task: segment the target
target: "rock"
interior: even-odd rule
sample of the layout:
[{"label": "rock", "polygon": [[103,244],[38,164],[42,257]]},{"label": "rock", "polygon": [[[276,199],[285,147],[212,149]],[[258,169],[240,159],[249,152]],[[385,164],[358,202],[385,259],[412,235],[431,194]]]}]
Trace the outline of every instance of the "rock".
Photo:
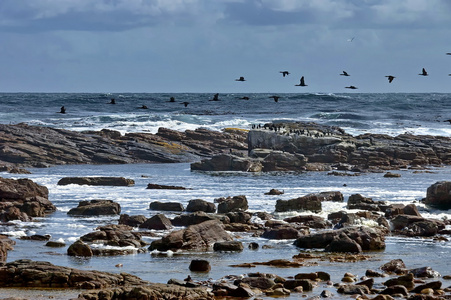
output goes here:
[{"label": "rock", "polygon": [[252,250],[257,250],[259,248],[259,244],[255,242],[251,242],[250,244],[249,242],[248,248]]},{"label": "rock", "polygon": [[358,243],[347,236],[347,235],[343,233],[336,237],[325,247],[325,251],[330,252],[334,252],[353,253],[360,253],[362,252],[362,248]]},{"label": "rock", "polygon": [[388,280],[383,283],[386,286],[397,286],[401,285],[404,286],[409,290],[413,289],[415,285],[414,281],[414,277],[412,273],[408,273],[408,274],[400,276],[401,277],[393,278]]},{"label": "rock", "polygon": [[277,200],[275,208],[275,212],[298,211],[308,211],[317,212],[321,211],[322,207],[321,202],[321,198],[316,194],[308,194],[308,195],[301,197],[293,199],[287,200]]},{"label": "rock", "polygon": [[139,228],[151,229],[158,230],[167,230],[171,228],[172,228],[172,224],[170,220],[163,214],[157,214],[150,218],[140,225],[139,224]]},{"label": "rock", "polygon": [[57,184],[60,185],[65,185],[74,184],[83,185],[104,186],[131,186],[135,184],[134,180],[130,179],[127,179],[123,177],[66,177],[59,180]]},{"label": "rock", "polygon": [[216,207],[214,203],[208,202],[204,200],[200,199],[194,199],[189,201],[185,211],[190,212],[202,211],[208,213],[212,213],[216,212]]},{"label": "rock", "polygon": [[370,292],[369,288],[367,286],[363,285],[350,284],[346,284],[339,287],[337,290],[338,293],[343,294],[353,295],[355,294],[362,295],[369,294]]},{"label": "rock", "polygon": [[184,209],[183,205],[181,203],[175,202],[163,202],[155,201],[150,203],[149,208],[150,210],[169,211],[183,211]]},{"label": "rock", "polygon": [[179,186],[166,185],[154,184],[149,183],[146,188],[147,189],[161,189],[168,190],[166,189],[173,190],[187,190],[187,188]]},{"label": "rock", "polygon": [[313,289],[313,285],[311,280],[307,279],[296,279],[292,280],[286,280],[284,283],[284,287],[288,289],[293,290],[298,287],[302,287],[303,291],[307,292],[308,291],[312,291]]},{"label": "rock", "polygon": [[406,266],[403,261],[402,259],[394,259],[387,263],[386,263],[380,267],[381,270],[388,273],[394,273],[398,274],[406,272]]},{"label": "rock", "polygon": [[323,229],[330,228],[332,224],[323,218],[315,215],[298,215],[298,216],[286,218],[284,220],[285,222],[294,223],[299,223],[310,228],[321,229]]},{"label": "rock", "polygon": [[256,160],[249,158],[245,158],[234,155],[228,154],[221,154],[212,157],[211,159],[206,159],[191,164],[191,170],[206,171],[231,171],[254,172],[259,172],[262,170],[262,166],[260,162]]},{"label": "rock", "polygon": [[303,155],[298,153],[291,153],[279,151],[272,151],[262,160],[261,164],[263,165],[263,171],[267,172],[280,171],[297,171],[304,170],[303,166],[305,166],[307,162],[307,158]]},{"label": "rock", "polygon": [[63,242],[57,241],[48,241],[45,246],[55,248],[65,247],[67,245]]},{"label": "rock", "polygon": [[112,200],[108,200],[98,199],[100,200],[80,201],[77,208],[73,208],[66,213],[69,215],[82,215],[86,216],[109,215],[119,215],[121,211],[120,205]]},{"label": "rock", "polygon": [[240,280],[235,281],[234,284],[239,286],[241,284],[239,283],[244,283],[253,288],[257,288],[262,290],[269,289],[275,285],[276,284],[273,279],[268,278],[259,276],[260,277],[246,277]]},{"label": "rock", "polygon": [[263,194],[268,195],[280,195],[284,194],[284,191],[280,191],[276,189],[272,189],[268,192]]},{"label": "rock", "polygon": [[395,295],[409,296],[408,295],[408,291],[406,287],[402,285],[392,285],[381,291],[380,294]]},{"label": "rock", "polygon": [[451,181],[439,181],[427,188],[427,192],[426,197],[424,201],[425,204],[436,208],[446,210],[451,209]]},{"label": "rock", "polygon": [[67,254],[70,256],[76,256],[89,257],[93,256],[93,254],[92,250],[89,245],[88,245],[84,243],[80,240],[78,240],[72,244],[67,250]]},{"label": "rock", "polygon": [[376,202],[374,201],[370,198],[363,197],[362,195],[358,194],[354,194],[349,197],[347,205],[348,210],[349,209],[356,209],[374,211],[382,211],[381,206],[386,206],[386,204],[385,203],[380,201]]},{"label": "rock", "polygon": [[413,274],[415,277],[420,278],[437,278],[441,276],[437,271],[432,270],[432,268],[430,267],[420,267],[422,268],[418,268],[409,270],[409,272]]},{"label": "rock", "polygon": [[126,273],[116,274],[104,272],[88,270],[79,270],[66,267],[56,266],[48,262],[34,261],[26,259],[22,259],[7,263],[0,266],[0,286],[5,287],[48,288],[63,288],[86,289],[95,289],[137,285],[151,284],[135,276]]},{"label": "rock", "polygon": [[242,242],[236,241],[226,241],[224,242],[218,242],[214,243],[213,248],[214,251],[243,251],[244,248]]},{"label": "rock", "polygon": [[[130,247],[139,248],[145,246],[146,244],[141,238],[141,233],[136,231],[132,231],[133,228],[125,225],[108,225],[104,226],[98,227],[96,231],[84,235],[80,238],[83,242],[96,243],[101,243],[105,245],[117,247]],[[99,252],[94,254],[96,255],[103,254]]]},{"label": "rock", "polygon": [[246,211],[248,208],[248,204],[246,196],[242,195],[238,195],[240,196],[236,196],[224,198],[214,199],[216,200],[214,201],[218,203],[218,213],[226,213],[234,211]]},{"label": "rock", "polygon": [[344,234],[359,244],[362,250],[380,250],[385,249],[385,236],[386,232],[378,228],[373,228],[362,226],[360,227],[351,227],[335,230],[328,230],[300,237],[294,243],[294,245],[300,248],[305,248],[309,249],[314,248],[326,248],[328,245],[342,234]]},{"label": "rock", "polygon": [[220,220],[220,217],[215,215],[209,214],[206,213],[201,211],[199,211],[192,213],[188,214],[184,214],[177,216],[173,219],[172,218],[171,223],[175,226],[188,226],[198,224],[206,221],[213,220]]},{"label": "rock", "polygon": [[130,216],[127,214],[121,214],[118,223],[120,225],[125,225],[133,227],[139,227],[139,225],[143,224],[147,219],[144,215],[140,215]]},{"label": "rock", "polygon": [[412,215],[396,215],[391,221],[393,226],[393,230],[401,234],[409,236],[433,236],[437,234],[441,230],[445,228],[444,222],[438,220],[426,219],[425,218]]},{"label": "rock", "polygon": [[294,239],[298,238],[303,235],[305,235],[305,233],[300,232],[300,231],[293,227],[288,225],[282,225],[274,228],[265,228],[265,232],[260,236],[267,239],[274,239],[278,240],[285,239]]},{"label": "rock", "polygon": [[401,177],[401,174],[397,173],[388,172],[384,174],[384,177],[387,178],[397,178]]},{"label": "rock", "polygon": [[13,250],[13,246],[17,243],[8,237],[0,234],[0,263],[2,263],[6,261],[7,257],[7,253],[9,250]]},{"label": "rock", "polygon": [[56,211],[56,207],[48,200],[48,189],[44,186],[39,185],[28,179],[18,179],[18,180],[2,178],[0,176],[0,222],[7,222],[12,220],[31,221],[31,217],[44,217],[45,215]]},{"label": "rock", "polygon": [[154,250],[165,251],[170,250],[174,251],[179,249],[184,250],[197,250],[206,251],[214,242],[223,241],[231,241],[232,237],[224,230],[222,224],[216,220],[209,220],[211,221],[206,221],[199,224],[189,226],[185,229],[174,231],[164,237],[160,240],[153,241],[148,250]]},{"label": "rock", "polygon": [[425,289],[439,290],[442,286],[442,282],[440,281],[433,281],[431,282],[430,282],[416,286],[412,291],[414,293],[423,293],[421,292]]},{"label": "rock", "polygon": [[252,217],[252,214],[247,212],[241,211],[234,211],[226,213],[226,217],[230,220],[230,223],[235,223],[248,224],[250,221]]},{"label": "rock", "polygon": [[197,260],[192,260],[189,266],[190,271],[197,272],[209,272],[211,269],[210,263],[206,260],[201,260],[195,259]]},{"label": "rock", "polygon": [[288,289],[282,288],[276,288],[274,289],[272,291],[272,289],[265,291],[265,294],[268,296],[276,298],[281,297],[289,296],[290,295],[290,291]]}]

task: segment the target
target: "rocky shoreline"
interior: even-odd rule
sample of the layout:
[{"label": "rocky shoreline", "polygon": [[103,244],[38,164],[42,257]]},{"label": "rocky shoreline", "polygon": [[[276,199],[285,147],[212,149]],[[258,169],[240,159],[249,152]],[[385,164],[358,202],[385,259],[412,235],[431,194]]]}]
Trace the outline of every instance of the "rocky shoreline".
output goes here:
[{"label": "rocky shoreline", "polygon": [[[249,212],[246,195],[218,198],[213,202],[191,199],[186,207],[176,202],[150,202],[148,208],[156,213],[151,217],[122,214],[119,203],[105,199],[82,201],[67,213],[74,216],[119,215],[118,223],[99,227],[68,246],[66,255],[80,257],[126,255],[139,252],[198,251],[231,252],[258,249],[258,243],[243,244],[236,236],[241,233],[272,240],[292,239],[300,253],[290,258],[259,262],[252,261],[240,266],[251,268],[259,264],[285,268],[300,267],[321,259],[348,262],[364,259],[368,252],[384,250],[386,236],[397,236],[446,240],[451,233],[446,227],[451,225],[449,220],[423,218],[415,205],[390,205],[355,193],[347,199],[337,190],[276,201],[273,212],[301,211],[313,213],[277,220],[268,212]],[[148,163],[193,162],[191,170],[216,171],[287,171],[334,170],[355,172],[389,170],[400,168],[421,168],[431,165],[451,165],[451,139],[442,137],[366,135],[352,137],[340,129],[306,123],[255,125],[250,132],[233,128],[218,132],[200,129],[183,133],[161,128],[157,134],[138,133],[122,135],[117,131],[77,132],[24,125],[0,125],[0,164],[6,169],[20,172],[19,168],[40,167],[62,164]],[[451,274],[440,274],[428,267],[410,268],[400,259],[382,263],[378,270],[367,270],[364,277],[358,278],[350,273],[343,274],[342,282],[332,282],[328,272],[300,273],[293,277],[282,277],[275,274],[249,272],[243,277],[227,276],[215,281],[200,281],[172,279],[166,284],[151,283],[126,273],[119,274],[95,271],[85,271],[53,265],[48,262],[21,260],[6,263],[8,251],[14,251],[14,240],[0,234],[0,288],[63,288],[80,290],[78,299],[258,299],[262,297],[282,297],[293,294],[305,297],[305,292],[315,291],[316,298],[350,297],[365,299],[451,299],[451,287],[447,286]],[[48,199],[48,189],[28,179],[0,179],[0,221],[5,225],[16,220],[30,222],[36,217],[46,217],[57,209]],[[451,209],[451,181],[441,181],[429,186],[424,203],[440,209]],[[58,184],[133,186],[133,180],[120,177],[65,177]],[[322,204],[328,201],[347,202],[347,209],[358,210],[354,213],[342,211],[332,212],[325,219],[313,214],[322,210]],[[208,261],[193,261],[190,271],[208,272],[210,267]],[[155,231],[165,230],[170,232],[149,244],[141,238]],[[28,238],[47,242],[48,247],[66,247],[47,240],[48,236],[32,236]],[[171,189],[182,187],[149,185],[148,188]],[[168,218],[167,213],[180,212],[175,218]],[[92,243],[103,244],[105,248],[91,247]],[[307,249],[321,249],[315,255]],[[284,193],[275,190],[268,193]],[[255,222],[255,217],[264,222]]]}]

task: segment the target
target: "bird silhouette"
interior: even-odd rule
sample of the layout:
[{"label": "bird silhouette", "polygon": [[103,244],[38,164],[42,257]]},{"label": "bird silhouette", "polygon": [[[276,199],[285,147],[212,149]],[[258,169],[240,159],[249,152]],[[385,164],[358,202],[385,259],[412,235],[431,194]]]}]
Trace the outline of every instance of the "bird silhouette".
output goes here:
[{"label": "bird silhouette", "polygon": [[60,112],[58,113],[65,114],[66,112],[66,110],[64,106],[63,105],[60,109]]},{"label": "bird silhouette", "polygon": [[175,102],[175,98],[174,97],[170,97],[170,101],[167,102]]},{"label": "bird silhouette", "polygon": [[352,85],[344,88],[353,89],[357,89],[357,87],[356,87]]},{"label": "bird silhouette", "polygon": [[208,100],[210,101],[219,101],[219,94],[217,93],[213,96],[213,99]]},{"label": "bird silhouette", "polygon": [[140,106],[142,107],[138,107],[141,109],[147,109],[149,108],[145,105]]},{"label": "bird silhouette", "polygon": [[280,97],[275,95],[271,96],[268,97],[271,98],[276,102],[278,102],[278,101]]},{"label": "bird silhouette", "polygon": [[425,69],[424,67],[422,70],[422,73],[418,74],[419,75],[424,76],[428,76],[428,74]]},{"label": "bird silhouette", "polygon": [[388,76],[384,76],[388,78],[389,83],[391,83],[392,82],[394,78],[395,78],[397,77],[390,75],[386,75]]},{"label": "bird silhouette", "polygon": [[447,52],[449,53],[446,53],[446,55],[451,55],[451,52]]},{"label": "bird silhouette", "polygon": [[185,107],[187,107],[189,103],[190,102],[182,102],[182,105],[183,103]]},{"label": "bird silhouette", "polygon": [[451,119],[447,119],[449,120],[445,120],[444,122],[449,122],[451,125]]},{"label": "bird silhouette", "polygon": [[342,74],[339,75],[346,76],[351,76],[345,71],[343,71]]},{"label": "bird silhouette", "polygon": [[245,78],[241,76],[239,79],[235,79],[235,81],[247,81],[244,79]]},{"label": "bird silhouette", "polygon": [[304,77],[303,75],[300,80],[300,83],[294,86],[308,86],[305,84]]},{"label": "bird silhouette", "polygon": [[114,98],[111,99],[109,104],[116,104],[116,102]]},{"label": "bird silhouette", "polygon": [[288,71],[281,71],[278,73],[282,73],[283,77],[284,77],[290,74]]}]

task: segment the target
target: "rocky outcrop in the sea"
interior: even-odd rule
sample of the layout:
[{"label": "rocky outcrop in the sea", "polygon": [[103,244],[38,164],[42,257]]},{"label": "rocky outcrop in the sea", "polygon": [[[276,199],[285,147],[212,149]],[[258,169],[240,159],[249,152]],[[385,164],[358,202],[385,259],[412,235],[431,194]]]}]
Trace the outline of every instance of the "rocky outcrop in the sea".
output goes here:
[{"label": "rocky outcrop in the sea", "polygon": [[117,131],[106,129],[95,131],[78,132],[46,127],[30,126],[22,123],[15,125],[0,124],[0,165],[16,165],[22,167],[44,167],[52,165],[75,164],[115,164],[156,162],[163,163],[196,161],[200,158],[227,152],[231,149],[237,151],[247,151],[247,131],[238,129],[226,129],[221,132],[199,129],[180,132],[164,128],[160,128],[157,134],[145,133],[128,133],[124,135]]},{"label": "rocky outcrop in the sea", "polygon": [[240,157],[239,161],[245,161],[247,166],[262,165],[258,168],[235,168],[234,164],[223,162],[235,160],[232,154],[220,159],[216,157],[192,164],[192,170],[225,171],[273,171],[303,171],[323,169],[317,164],[328,165],[340,164],[353,166],[349,170],[366,169],[377,169],[390,170],[414,166],[451,164],[451,138],[436,136],[419,136],[408,134],[399,135],[395,137],[381,134],[365,134],[357,136],[352,136],[344,132],[341,128],[326,126],[308,122],[295,122],[291,123],[269,124],[250,130],[248,136],[248,145],[249,157]]},{"label": "rocky outcrop in the sea", "polygon": [[174,251],[179,249],[184,250],[199,250],[203,251],[207,250],[212,246],[214,242],[227,241],[231,241],[232,237],[225,231],[221,222],[216,220],[211,220],[189,226],[185,229],[174,231],[160,239],[152,242],[148,250],[154,250],[165,251],[170,250]]},{"label": "rocky outcrop in the sea", "polygon": [[18,179],[18,180],[2,178],[0,176],[0,221],[5,222],[13,220],[30,221],[32,217],[43,217],[47,214],[56,211],[56,207],[48,200],[48,191],[47,187],[39,185],[28,179]]},{"label": "rocky outcrop in the sea", "polygon": [[119,215],[121,211],[120,204],[110,200],[98,199],[94,199],[96,200],[84,201],[79,202],[78,207],[70,209],[67,213],[69,215],[81,215],[85,216],[108,215]]},{"label": "rocky outcrop in the sea", "polygon": [[451,181],[440,181],[428,187],[426,197],[424,200],[424,203],[430,206],[437,208],[446,210],[451,208]]},{"label": "rocky outcrop in the sea", "polygon": [[134,180],[121,177],[66,177],[59,180],[57,184],[60,185],[66,185],[73,184],[82,185],[105,186],[132,186],[135,184]]},{"label": "rocky outcrop in the sea", "polygon": [[322,201],[330,201],[343,202],[343,196],[341,192],[331,191],[333,192],[325,192],[308,194],[304,196],[293,199],[287,200],[277,200],[275,208],[275,212],[298,211],[309,211],[318,212],[322,210]]}]

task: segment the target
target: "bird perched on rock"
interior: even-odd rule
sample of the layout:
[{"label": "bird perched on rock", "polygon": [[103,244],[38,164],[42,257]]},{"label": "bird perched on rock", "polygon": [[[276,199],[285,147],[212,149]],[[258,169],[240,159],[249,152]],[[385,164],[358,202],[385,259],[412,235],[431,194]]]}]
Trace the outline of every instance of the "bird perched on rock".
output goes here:
[{"label": "bird perched on rock", "polygon": [[284,77],[290,74],[288,71],[281,71],[278,73],[282,73],[283,77]]},{"label": "bird perched on rock", "polygon": [[388,78],[389,83],[391,83],[392,82],[394,78],[397,78],[395,76],[387,75],[388,76],[384,76]]},{"label": "bird perched on rock", "polygon": [[351,76],[345,71],[343,71],[342,74],[339,75],[346,76]]},{"label": "bird perched on rock", "polygon": [[423,76],[428,76],[428,74],[425,69],[426,68],[422,68],[422,73],[417,74]]},{"label": "bird perched on rock", "polygon": [[304,77],[303,75],[300,80],[300,83],[295,85],[296,86],[308,86],[305,84]]}]

